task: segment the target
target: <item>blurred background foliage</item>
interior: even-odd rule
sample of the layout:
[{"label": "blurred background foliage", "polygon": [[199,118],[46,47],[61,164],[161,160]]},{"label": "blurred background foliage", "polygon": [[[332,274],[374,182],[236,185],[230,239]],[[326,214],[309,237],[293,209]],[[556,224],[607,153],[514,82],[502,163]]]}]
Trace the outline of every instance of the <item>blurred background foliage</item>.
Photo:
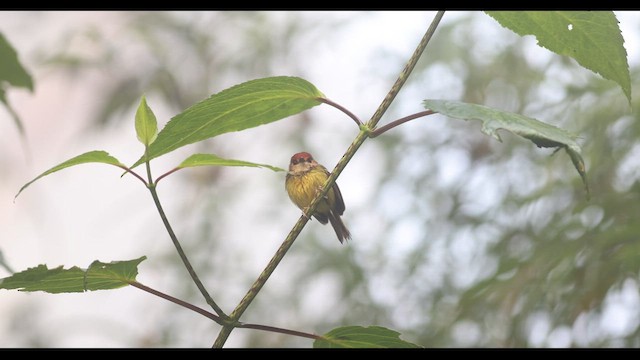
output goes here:
[{"label": "blurred background foliage", "polygon": [[[387,121],[419,111],[422,98],[442,98],[482,104],[540,119],[580,135],[593,199],[587,202],[581,182],[566,153],[537,148],[529,142],[504,133],[502,144],[480,133],[480,125],[435,115],[408,123],[366,143],[358,168],[371,190],[365,200],[347,205],[346,222],[355,237],[350,244],[338,246],[329,229],[310,223],[242,320],[320,333],[342,325],[382,325],[401,331],[403,339],[428,347],[640,346],[640,302],[638,276],[640,269],[640,192],[638,159],[640,127],[637,111],[632,111],[620,89],[568,60],[537,48],[533,39],[517,37],[479,13],[464,13],[443,21],[416,70],[385,117]],[[118,36],[105,36],[97,26],[68,34],[36,57],[52,72],[65,71],[71,77],[82,77],[95,70],[110,75],[94,89],[99,100],[90,132],[117,122],[138,103],[141,93],[158,95],[174,114],[219,90],[250,78],[287,74],[310,79],[301,56],[318,50],[335,36],[350,36],[343,28],[355,19],[286,16],[275,13],[190,13],[123,13],[127,20]],[[230,311],[255,279],[297,217],[282,188],[283,180],[274,176],[255,182],[245,177],[257,170],[214,169],[186,172],[180,176],[180,208],[172,210],[185,248],[213,296]],[[219,326],[193,327],[193,317],[168,304],[166,316],[125,346],[209,346]],[[322,126],[315,112],[307,112],[290,121],[250,133],[272,148],[270,164],[285,167],[289,156],[299,149],[317,149],[317,142],[309,133]],[[372,76],[389,88],[410,54],[386,51],[362,66],[359,76]],[[241,339],[235,346],[262,347],[310,346],[309,340],[256,331],[236,330],[232,335]],[[199,144],[197,150],[253,161],[265,160],[234,152],[232,137]],[[197,303],[203,302],[185,275],[172,283],[172,294]],[[260,233],[241,241],[251,223],[273,241],[259,258],[247,252],[253,242],[261,242]],[[43,331],[24,326],[17,311],[14,331],[35,336]],[[163,262],[181,266],[168,241]],[[353,135],[336,131],[334,135],[344,148]],[[638,64],[632,64],[632,88],[638,90]],[[247,200],[246,187],[259,186],[260,195]],[[95,51],[78,53],[78,41]],[[56,346],[34,338],[33,346]],[[340,177],[342,193],[349,191]],[[637,94],[631,106],[639,107]]]}]

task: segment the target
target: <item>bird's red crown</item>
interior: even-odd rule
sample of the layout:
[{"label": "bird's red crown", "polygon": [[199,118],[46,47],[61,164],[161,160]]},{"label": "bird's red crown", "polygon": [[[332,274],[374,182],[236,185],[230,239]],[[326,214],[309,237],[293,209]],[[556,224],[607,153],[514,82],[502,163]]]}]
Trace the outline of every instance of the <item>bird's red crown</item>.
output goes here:
[{"label": "bird's red crown", "polygon": [[291,163],[294,164],[298,163],[302,161],[309,161],[314,158],[312,156],[312,155],[306,152],[295,153],[291,158]]}]

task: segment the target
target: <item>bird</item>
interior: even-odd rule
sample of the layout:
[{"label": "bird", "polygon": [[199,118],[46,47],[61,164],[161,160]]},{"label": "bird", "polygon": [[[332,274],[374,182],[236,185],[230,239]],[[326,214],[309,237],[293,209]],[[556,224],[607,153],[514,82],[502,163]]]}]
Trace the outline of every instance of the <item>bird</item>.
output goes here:
[{"label": "bird", "polygon": [[[285,187],[292,202],[298,207],[305,212],[330,175],[329,171],[322,165],[317,162],[309,152],[300,152],[292,155],[289,166],[289,170],[286,176]],[[338,186],[335,182],[325,196],[319,203],[313,215],[321,224],[326,224],[330,222],[341,244],[346,240],[351,239],[351,235],[341,218],[345,210],[345,206],[343,198]]]}]

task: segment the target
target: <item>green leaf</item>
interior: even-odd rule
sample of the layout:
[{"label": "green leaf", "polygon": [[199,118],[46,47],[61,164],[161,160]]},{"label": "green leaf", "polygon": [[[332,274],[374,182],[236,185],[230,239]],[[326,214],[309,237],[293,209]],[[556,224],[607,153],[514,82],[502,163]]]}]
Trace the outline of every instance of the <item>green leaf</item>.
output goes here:
[{"label": "green leaf", "polygon": [[145,96],[142,96],[141,100],[135,116],[135,127],[138,140],[147,147],[157,138],[157,120],[152,110],[147,104]]},{"label": "green leaf", "polygon": [[105,290],[119,288],[127,285],[131,282],[136,280],[138,272],[137,266],[147,258],[143,256],[137,259],[126,261],[116,261],[108,263],[104,263],[96,260],[90,266],[86,273],[85,291]]},{"label": "green leaf", "polygon": [[125,261],[117,261],[106,263],[95,260],[86,271],[76,266],[66,270],[61,266],[50,270],[46,265],[42,264],[15,274],[9,277],[0,279],[0,289],[16,289],[20,291],[43,291],[49,293],[67,293],[114,289],[126,286],[131,282],[135,281],[138,271],[137,266],[146,259],[146,255],[137,259]]},{"label": "green leaf", "polygon": [[104,151],[92,151],[79,155],[60,164],[46,171],[24,185],[15,196],[14,199],[25,189],[35,181],[45,176],[63,169],[73,166],[88,163],[103,163],[125,168],[125,166],[116,159]]},{"label": "green leaf", "polygon": [[569,155],[585,186],[587,198],[590,196],[585,167],[581,154],[581,148],[576,141],[577,136],[555,126],[522,115],[499,110],[480,105],[444,100],[424,100],[423,103],[426,108],[454,118],[466,120],[479,120],[483,123],[481,131],[486,134],[502,141],[496,130],[503,129],[530,140],[540,147],[547,147],[564,148]]},{"label": "green leaf", "polygon": [[216,155],[212,154],[194,154],[189,157],[182,162],[178,167],[178,169],[201,166],[234,166],[257,167],[261,167],[270,169],[277,172],[280,171],[285,171],[284,169],[270,165],[254,163],[240,160],[228,159],[221,158]]},{"label": "green leaf", "polygon": [[[276,121],[303,111],[321,103],[317,98],[325,96],[314,86],[302,78],[280,76],[253,80],[232,87],[213,95],[207,99],[196,104],[172,118],[160,132],[155,142],[148,147],[148,159],[150,160],[186,145],[214,137],[218,135],[233,131],[239,131]],[[142,157],[130,168],[136,167],[144,162],[146,158]]]},{"label": "green leaf", "polygon": [[324,340],[314,340],[313,348],[418,348],[421,346],[399,339],[400,333],[383,327],[377,326],[364,327],[360,326],[347,326],[334,329],[324,335]]},{"label": "green leaf", "polygon": [[33,80],[29,74],[19,61],[16,51],[14,49],[9,43],[2,33],[0,33],[0,86],[4,80],[13,86],[26,88],[33,92]]},{"label": "green leaf", "polygon": [[617,19],[612,11],[487,11],[486,13],[497,21],[503,26],[522,36],[533,35],[537,38],[539,45],[561,55],[572,57],[582,66],[600,75],[606,79],[615,81],[622,89],[629,102],[631,102],[631,84],[626,50]]}]

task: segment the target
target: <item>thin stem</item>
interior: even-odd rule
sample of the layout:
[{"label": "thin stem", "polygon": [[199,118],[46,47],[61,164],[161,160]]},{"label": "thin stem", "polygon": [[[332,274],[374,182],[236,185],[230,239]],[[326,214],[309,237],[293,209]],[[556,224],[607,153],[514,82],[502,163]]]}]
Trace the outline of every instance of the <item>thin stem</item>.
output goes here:
[{"label": "thin stem", "polygon": [[123,165],[114,165],[122,169],[131,174],[137,178],[141,181],[148,187],[148,184],[146,180],[136,173],[129,168]]},{"label": "thin stem", "polygon": [[423,111],[415,114],[410,115],[394,121],[386,125],[376,129],[370,133],[369,137],[374,138],[399,125],[414,119],[430,115],[436,113],[432,110]]},{"label": "thin stem", "polygon": [[259,330],[279,333],[301,337],[317,340],[321,340],[326,339],[319,335],[298,331],[263,325],[255,324],[244,324],[240,323],[242,324],[235,326],[238,328],[242,328]]},{"label": "thin stem", "polygon": [[134,281],[128,284],[132,286],[152,294],[186,308],[202,315],[212,320],[221,325],[225,324],[220,317],[208,311],[179,299],[154,289],[146,286],[138,282]]},{"label": "thin stem", "polygon": [[318,101],[325,103],[336,108],[344,113],[355,121],[358,126],[361,126],[362,124],[361,120],[354,114],[350,111],[344,107],[339,104],[332,101],[326,98],[317,98]]},{"label": "thin stem", "polygon": [[[237,321],[255,298],[295,240],[308,221],[308,217],[303,214],[299,219],[266,267],[234,310],[230,315],[230,322],[222,328],[212,347],[220,348],[223,346],[236,325],[232,322]],[[440,10],[436,15],[430,26],[397,80],[368,123],[370,129],[374,128],[388,108],[408,77],[432,36],[444,13]],[[307,213],[312,215],[320,201],[328,192],[335,182],[337,178],[362,144],[368,137],[369,131],[362,129],[335,167],[321,190],[309,206]]]},{"label": "thin stem", "polygon": [[160,216],[171,239],[177,251],[192,279],[209,305],[222,319],[227,320],[228,316],[224,312],[215,302],[210,295],[202,283],[187,257],[168,220],[160,202],[155,185],[152,180],[149,162],[147,161],[146,163],[149,182],[148,188],[150,192]]},{"label": "thin stem", "polygon": [[[154,289],[135,281],[133,281],[128,284],[137,288],[154,295],[186,308],[210,319],[221,325],[224,325],[224,321],[218,316],[204,309]],[[302,337],[317,340],[324,339],[322,336],[305,332],[260,324],[248,324],[240,323],[235,327],[240,328],[254,329],[257,330],[273,332]]]},{"label": "thin stem", "polygon": [[158,182],[165,177],[181,169],[183,169],[179,167],[177,167],[161,175],[157,178],[156,178],[155,182],[156,186]]}]

